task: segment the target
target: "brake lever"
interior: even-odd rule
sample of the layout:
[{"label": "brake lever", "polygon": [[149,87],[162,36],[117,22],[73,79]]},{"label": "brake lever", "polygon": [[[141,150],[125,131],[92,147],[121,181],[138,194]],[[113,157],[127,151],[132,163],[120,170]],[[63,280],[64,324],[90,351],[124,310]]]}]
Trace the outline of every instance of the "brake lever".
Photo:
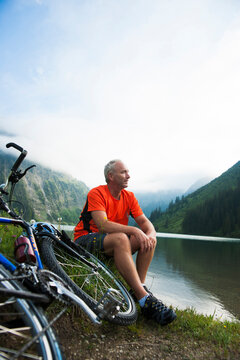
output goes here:
[{"label": "brake lever", "polygon": [[26,175],[27,171],[36,166],[37,165],[32,165],[26,169],[25,170],[22,174],[21,170],[17,171],[14,174],[13,172],[9,178],[9,181],[13,183],[17,183],[20,179]]},{"label": "brake lever", "polygon": [[20,175],[21,177],[19,178],[21,178],[26,175],[26,173],[32,168],[37,166],[35,165],[31,165],[30,167],[26,168],[24,172]]}]

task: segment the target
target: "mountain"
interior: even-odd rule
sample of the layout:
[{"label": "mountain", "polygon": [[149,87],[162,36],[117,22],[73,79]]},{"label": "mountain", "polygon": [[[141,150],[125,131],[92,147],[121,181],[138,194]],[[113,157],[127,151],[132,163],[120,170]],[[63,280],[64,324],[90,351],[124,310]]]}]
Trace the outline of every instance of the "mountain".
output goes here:
[{"label": "mountain", "polygon": [[[69,224],[76,224],[85,202],[87,193],[89,189],[84,183],[73,178],[72,177],[60,172],[54,171],[37,164],[37,166],[33,168],[16,185],[13,199],[18,201],[24,206],[25,210],[24,218],[28,221],[34,219],[37,221],[46,221],[56,223],[58,222],[58,218],[62,218],[62,223]],[[0,184],[5,183],[11,168],[16,158],[0,151]],[[24,169],[33,164],[26,160],[25,159],[20,168]]]},{"label": "mountain", "polygon": [[205,177],[203,178],[202,178],[198,180],[190,186],[186,192],[185,191],[184,196],[186,196],[192,193],[200,188],[205,185],[209,183],[209,182],[213,179],[209,177]]},{"label": "mountain", "polygon": [[174,189],[176,190],[165,190],[153,192],[146,192],[142,193],[140,192],[136,192],[135,195],[143,211],[146,216],[149,216],[153,210],[160,207],[162,211],[166,210],[166,209],[171,201],[175,200],[176,196],[181,196],[183,193],[183,191],[179,189]]},{"label": "mountain", "polygon": [[240,237],[240,161],[220,176],[201,188],[187,196],[183,196],[182,199],[176,198],[175,202],[171,202],[165,213],[159,213],[157,217],[156,212],[151,214],[150,218],[158,231],[202,235],[224,236],[235,237]]},{"label": "mountain", "polygon": [[145,215],[149,217],[154,210],[158,210],[165,211],[168,207],[170,202],[175,201],[175,199],[184,196],[188,195],[203,186],[210,182],[212,179],[208,177],[205,177],[198,180],[190,186],[188,190],[184,192],[182,189],[176,189],[162,190],[154,192],[135,192],[136,197]]}]

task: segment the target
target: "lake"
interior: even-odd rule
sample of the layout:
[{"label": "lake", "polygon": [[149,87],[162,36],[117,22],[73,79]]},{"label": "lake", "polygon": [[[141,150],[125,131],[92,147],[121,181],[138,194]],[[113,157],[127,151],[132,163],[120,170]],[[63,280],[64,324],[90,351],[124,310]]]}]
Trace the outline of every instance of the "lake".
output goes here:
[{"label": "lake", "polygon": [[155,296],[161,299],[165,303],[179,309],[194,308],[198,313],[202,313],[208,315],[212,315],[222,320],[240,320],[240,242],[224,241],[214,239],[214,241],[207,241],[176,238],[158,238],[158,242],[153,261],[150,266],[147,278],[146,283]]}]

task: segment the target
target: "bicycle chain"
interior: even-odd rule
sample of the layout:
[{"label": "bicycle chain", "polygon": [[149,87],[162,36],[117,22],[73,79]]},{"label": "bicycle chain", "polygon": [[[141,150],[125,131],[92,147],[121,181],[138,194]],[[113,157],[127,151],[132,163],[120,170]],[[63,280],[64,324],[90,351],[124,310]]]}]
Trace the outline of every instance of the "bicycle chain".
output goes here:
[{"label": "bicycle chain", "polygon": [[62,279],[59,276],[52,272],[48,270],[42,269],[44,270],[38,270],[37,274],[39,279],[39,284],[41,291],[48,294],[54,298],[55,299],[67,305],[69,305],[71,302],[67,296],[58,292],[58,290],[56,282],[58,282],[67,289],[67,290],[72,291],[71,287]]}]

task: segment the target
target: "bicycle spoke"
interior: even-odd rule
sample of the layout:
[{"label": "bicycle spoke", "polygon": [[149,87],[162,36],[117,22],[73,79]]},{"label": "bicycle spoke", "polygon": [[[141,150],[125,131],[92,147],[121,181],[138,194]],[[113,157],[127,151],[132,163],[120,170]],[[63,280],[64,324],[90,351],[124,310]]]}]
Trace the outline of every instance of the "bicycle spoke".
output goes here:
[{"label": "bicycle spoke", "polygon": [[25,338],[29,338],[30,337],[25,335],[21,333],[19,332],[21,331],[29,331],[30,329],[30,327],[26,327],[12,328],[11,329],[3,326],[1,324],[0,326],[0,333],[7,333],[15,335],[21,337]]},{"label": "bicycle spoke", "polygon": [[[9,348],[0,347],[0,359],[13,359],[14,356],[16,356],[17,352],[13,350],[7,349]],[[42,357],[27,353],[22,353],[22,356],[27,359],[37,360],[41,360],[42,358]],[[10,357],[9,357],[10,355],[14,355]],[[9,356],[7,355],[8,353],[9,355]]]}]

